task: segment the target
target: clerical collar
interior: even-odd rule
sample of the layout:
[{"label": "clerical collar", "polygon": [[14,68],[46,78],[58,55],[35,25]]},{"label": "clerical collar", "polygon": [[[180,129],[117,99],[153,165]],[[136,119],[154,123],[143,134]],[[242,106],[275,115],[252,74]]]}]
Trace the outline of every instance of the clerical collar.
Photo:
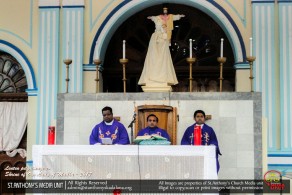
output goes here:
[{"label": "clerical collar", "polygon": [[112,125],[114,121],[113,119],[112,121],[108,123],[104,121],[106,125]]}]

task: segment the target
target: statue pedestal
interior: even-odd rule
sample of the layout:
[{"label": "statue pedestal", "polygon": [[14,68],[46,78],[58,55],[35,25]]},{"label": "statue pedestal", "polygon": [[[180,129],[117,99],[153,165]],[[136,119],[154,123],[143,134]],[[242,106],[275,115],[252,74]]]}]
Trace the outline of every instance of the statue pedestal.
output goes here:
[{"label": "statue pedestal", "polygon": [[166,83],[162,83],[164,84],[147,84],[144,86],[142,86],[142,90],[145,92],[170,92],[172,91],[172,87]]},{"label": "statue pedestal", "polygon": [[170,92],[172,91],[172,87],[171,86],[163,87],[152,87],[142,86],[142,90],[145,92]]}]

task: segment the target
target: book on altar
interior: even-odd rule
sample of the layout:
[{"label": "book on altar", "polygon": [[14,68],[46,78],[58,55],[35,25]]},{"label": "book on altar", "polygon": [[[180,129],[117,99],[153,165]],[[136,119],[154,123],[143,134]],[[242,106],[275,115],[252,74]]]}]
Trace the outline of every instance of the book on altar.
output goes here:
[{"label": "book on altar", "polygon": [[101,141],[102,145],[112,145],[112,139],[110,138],[101,138]]},{"label": "book on altar", "polygon": [[166,140],[167,142],[167,139],[159,135],[155,134],[151,135],[138,136],[134,139],[134,143],[138,144],[143,141],[147,140],[151,141],[150,140],[156,141],[155,140],[159,141],[157,140]]}]

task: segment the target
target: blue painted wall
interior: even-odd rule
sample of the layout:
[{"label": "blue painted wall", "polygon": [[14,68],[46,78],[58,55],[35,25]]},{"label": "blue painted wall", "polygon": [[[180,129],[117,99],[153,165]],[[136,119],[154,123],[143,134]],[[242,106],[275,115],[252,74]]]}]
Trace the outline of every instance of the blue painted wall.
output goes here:
[{"label": "blue painted wall", "polygon": [[39,36],[38,71],[38,84],[39,88],[38,93],[37,119],[36,140],[36,144],[47,144],[47,137],[48,127],[51,123],[56,117],[57,95],[58,91],[59,59],[59,17],[60,7],[40,7],[39,12]]}]

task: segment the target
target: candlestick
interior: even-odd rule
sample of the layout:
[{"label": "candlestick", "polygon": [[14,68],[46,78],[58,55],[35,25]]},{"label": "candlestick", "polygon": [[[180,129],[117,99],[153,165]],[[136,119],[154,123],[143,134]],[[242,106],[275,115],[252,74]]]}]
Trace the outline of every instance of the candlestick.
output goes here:
[{"label": "candlestick", "polygon": [[123,42],[123,59],[126,59],[126,46],[125,45],[126,41],[124,39]]},{"label": "candlestick", "polygon": [[256,57],[252,56],[248,56],[247,59],[248,63],[249,61],[250,67],[250,75],[249,79],[250,77],[251,92],[254,92],[253,87],[253,78],[254,80],[253,73],[253,62],[255,61]]},{"label": "candlestick", "polygon": [[220,56],[222,59],[223,55],[223,43],[224,39],[222,37],[221,39],[220,52]]},{"label": "candlestick", "polygon": [[96,84],[96,93],[100,92],[99,91],[99,79],[100,81],[99,76],[99,65],[101,64],[101,60],[99,59],[94,59],[93,61],[96,66],[96,80],[95,78]]},{"label": "candlestick", "polygon": [[68,93],[69,81],[70,81],[69,76],[69,66],[72,62],[72,60],[70,59],[64,59],[63,61],[66,65],[66,80],[65,78],[66,84],[66,93]]},{"label": "candlestick", "polygon": [[189,39],[189,46],[190,54],[189,58],[192,58],[192,39]]},{"label": "candlestick", "polygon": [[218,57],[217,60],[220,64],[220,75],[219,79],[220,83],[220,92],[222,92],[222,82],[224,78],[223,77],[223,65],[226,61],[226,57]]},{"label": "candlestick", "polygon": [[253,56],[252,48],[253,46],[252,40],[253,42],[252,37],[250,37],[250,56]]},{"label": "candlestick", "polygon": [[192,72],[192,64],[195,63],[196,59],[197,58],[187,58],[186,60],[189,64],[189,91],[192,92],[192,79],[193,81]]},{"label": "candlestick", "polygon": [[123,59],[118,60],[120,61],[120,62],[123,66],[123,80],[122,78],[123,84],[123,90],[125,94],[126,92],[126,79],[127,81],[126,76],[126,64],[128,63],[128,59],[123,58]]}]

